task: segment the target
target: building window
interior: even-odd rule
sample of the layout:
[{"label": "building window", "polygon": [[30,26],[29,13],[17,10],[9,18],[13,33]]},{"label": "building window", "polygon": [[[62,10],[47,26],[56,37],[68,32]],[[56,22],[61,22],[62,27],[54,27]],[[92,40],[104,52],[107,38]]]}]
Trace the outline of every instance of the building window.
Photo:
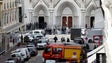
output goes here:
[{"label": "building window", "polygon": [[7,10],[9,7],[8,2],[7,4]]},{"label": "building window", "polygon": [[10,3],[10,9],[11,7],[11,1]]},{"label": "building window", "polygon": [[10,23],[11,21],[11,10],[10,12]]},{"label": "building window", "polygon": [[15,1],[15,7],[17,7],[17,1]]},{"label": "building window", "polygon": [[13,6],[13,2],[11,2],[11,9]]},{"label": "building window", "polygon": [[6,6],[4,2],[4,9],[6,9]]},{"label": "building window", "polygon": [[15,4],[14,3],[13,1],[13,8]]},{"label": "building window", "polygon": [[8,22],[9,20],[8,16],[9,14],[8,12],[7,14],[7,23],[10,23]]},{"label": "building window", "polygon": [[2,15],[2,21],[1,25],[4,25],[4,12]]},{"label": "building window", "polygon": [[5,12],[4,22],[5,26],[7,23],[7,14]]},{"label": "building window", "polygon": [[14,13],[14,9],[12,12],[12,21],[14,21],[14,15],[15,17]]},{"label": "building window", "polygon": [[22,22],[22,9],[23,8],[19,7],[19,22]]}]

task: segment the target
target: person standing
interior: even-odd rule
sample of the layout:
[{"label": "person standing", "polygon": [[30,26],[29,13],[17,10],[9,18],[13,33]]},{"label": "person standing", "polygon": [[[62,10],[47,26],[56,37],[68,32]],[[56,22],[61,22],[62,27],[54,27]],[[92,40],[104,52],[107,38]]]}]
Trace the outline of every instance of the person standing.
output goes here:
[{"label": "person standing", "polygon": [[64,42],[65,41],[65,37],[62,37],[61,40],[61,42]]},{"label": "person standing", "polygon": [[70,42],[69,38],[67,38],[67,42]]},{"label": "person standing", "polygon": [[54,39],[55,43],[56,43],[58,39],[56,35],[53,39]]}]

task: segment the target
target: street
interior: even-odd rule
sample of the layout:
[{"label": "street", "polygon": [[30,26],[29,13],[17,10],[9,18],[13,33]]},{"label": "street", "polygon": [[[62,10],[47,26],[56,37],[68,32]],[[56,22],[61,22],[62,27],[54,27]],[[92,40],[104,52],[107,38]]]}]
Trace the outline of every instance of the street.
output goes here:
[{"label": "street", "polygon": [[38,53],[38,55],[33,57],[30,57],[32,58],[25,62],[26,63],[42,63],[43,62],[42,58],[42,54],[43,50],[39,50]]},{"label": "street", "polygon": [[[43,49],[39,49],[38,52],[38,54],[37,55],[32,57],[27,61],[24,62],[26,63],[43,63],[43,59],[42,61],[43,58],[42,57]],[[67,35],[57,35],[58,39],[59,40],[55,43],[61,43],[61,41],[60,41],[62,36],[63,36],[66,38],[71,36]],[[53,39],[54,36],[52,35],[46,37],[52,39],[48,42],[53,43],[54,42]],[[93,48],[91,45],[90,48],[92,47]],[[16,49],[15,47],[14,50]],[[71,40],[70,42],[72,42]],[[21,47],[23,47],[22,45]],[[25,45],[24,46],[25,48]],[[10,55],[10,54],[9,53],[9,55]],[[5,57],[6,57],[6,56],[5,55]],[[2,58],[3,58],[3,57],[2,56]],[[3,61],[4,61],[4,60],[3,59]]]}]

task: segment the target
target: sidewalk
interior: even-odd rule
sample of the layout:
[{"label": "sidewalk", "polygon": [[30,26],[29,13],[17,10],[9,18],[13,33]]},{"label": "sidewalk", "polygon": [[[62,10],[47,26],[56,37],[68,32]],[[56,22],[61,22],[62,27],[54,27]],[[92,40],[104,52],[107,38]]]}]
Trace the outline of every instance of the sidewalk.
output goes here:
[{"label": "sidewalk", "polygon": [[25,45],[21,45],[18,47],[19,46],[15,46],[2,55],[0,57],[0,63],[3,62],[1,63],[5,63],[5,61],[9,58],[10,58],[11,51],[16,50],[14,49],[25,47]]},{"label": "sidewalk", "polygon": [[68,37],[70,40],[70,34],[56,34],[54,35],[46,35],[46,36],[49,40],[54,42],[54,39],[53,39],[56,35],[57,37],[59,42],[61,42],[61,38],[64,37],[65,37],[65,40],[66,42]]}]

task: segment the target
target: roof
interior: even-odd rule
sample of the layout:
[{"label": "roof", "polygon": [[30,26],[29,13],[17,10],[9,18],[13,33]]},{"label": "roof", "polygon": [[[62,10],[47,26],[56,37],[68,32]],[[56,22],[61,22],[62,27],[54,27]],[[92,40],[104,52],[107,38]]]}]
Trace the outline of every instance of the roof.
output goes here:
[{"label": "roof", "polygon": [[61,43],[56,44],[58,43],[52,43],[48,45],[51,46],[56,47],[59,46],[57,47],[61,46],[65,46]]},{"label": "roof", "polygon": [[74,43],[52,43],[47,46],[52,47],[61,47],[68,48],[72,48],[81,49],[81,45]]}]

